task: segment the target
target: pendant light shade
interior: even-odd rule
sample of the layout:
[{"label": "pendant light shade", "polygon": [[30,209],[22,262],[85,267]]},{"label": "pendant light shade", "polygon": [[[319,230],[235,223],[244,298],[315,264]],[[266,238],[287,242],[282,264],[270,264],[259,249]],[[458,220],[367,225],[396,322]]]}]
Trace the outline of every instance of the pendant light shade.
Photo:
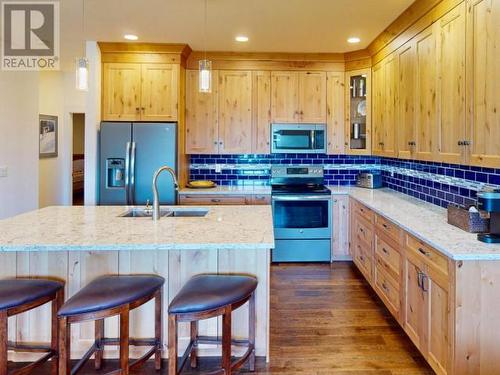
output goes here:
[{"label": "pendant light shade", "polygon": [[211,91],[212,64],[210,60],[203,59],[205,60],[199,60],[199,91],[203,93],[210,93]]},{"label": "pendant light shade", "polygon": [[199,60],[199,92],[204,93],[211,93],[212,77],[212,62],[207,59],[206,45],[207,33],[207,6],[208,0],[204,0],[204,48],[205,52],[204,53],[204,59]]},{"label": "pendant light shade", "polygon": [[89,77],[88,72],[88,62],[86,58],[78,58],[76,61],[76,89],[82,91],[87,91],[88,89],[88,81]]}]

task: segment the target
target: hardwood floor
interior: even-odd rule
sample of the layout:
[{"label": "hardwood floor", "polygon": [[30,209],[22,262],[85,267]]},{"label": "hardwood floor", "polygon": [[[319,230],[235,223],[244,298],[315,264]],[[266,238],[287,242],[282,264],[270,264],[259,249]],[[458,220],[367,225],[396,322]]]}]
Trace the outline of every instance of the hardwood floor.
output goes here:
[{"label": "hardwood floor", "polygon": [[[408,375],[433,374],[433,372],[352,263],[342,262],[331,265],[280,265],[272,267],[271,280],[271,361],[268,365],[262,359],[258,361],[256,374],[307,375]],[[91,361],[80,374],[85,375],[106,373],[116,366],[116,362],[108,362],[101,372],[94,372]],[[152,363],[134,373],[147,375],[158,374],[154,369]],[[216,359],[202,359],[200,368],[205,369],[217,363]],[[40,375],[49,375],[48,370],[36,372]],[[197,374],[197,371],[186,371],[182,374]],[[161,374],[167,374],[166,363]]]}]

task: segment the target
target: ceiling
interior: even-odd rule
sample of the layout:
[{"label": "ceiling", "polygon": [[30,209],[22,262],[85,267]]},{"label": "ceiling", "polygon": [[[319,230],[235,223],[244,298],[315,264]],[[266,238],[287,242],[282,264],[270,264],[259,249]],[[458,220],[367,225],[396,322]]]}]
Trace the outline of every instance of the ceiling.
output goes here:
[{"label": "ceiling", "polygon": [[[206,48],[213,51],[278,52],[345,52],[364,48],[414,1],[412,0],[208,0]],[[138,35],[141,42],[188,43],[193,50],[204,50],[204,0],[62,0],[61,5],[61,49],[63,61],[82,54],[84,34],[86,40],[109,41],[124,41],[123,34],[130,33]],[[248,43],[236,43],[233,38],[239,34],[247,35],[250,39]],[[346,38],[357,35],[361,39],[361,43],[354,45],[347,44]],[[82,20],[83,9],[85,16],[84,26]]]}]

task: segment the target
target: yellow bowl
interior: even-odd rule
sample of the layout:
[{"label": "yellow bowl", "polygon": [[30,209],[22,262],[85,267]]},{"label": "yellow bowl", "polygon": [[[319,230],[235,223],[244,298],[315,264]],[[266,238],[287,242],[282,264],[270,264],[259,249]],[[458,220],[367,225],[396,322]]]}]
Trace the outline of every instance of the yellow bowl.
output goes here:
[{"label": "yellow bowl", "polygon": [[215,182],[211,181],[203,180],[199,180],[195,181],[190,181],[188,184],[189,187],[194,188],[211,188],[216,186]]}]

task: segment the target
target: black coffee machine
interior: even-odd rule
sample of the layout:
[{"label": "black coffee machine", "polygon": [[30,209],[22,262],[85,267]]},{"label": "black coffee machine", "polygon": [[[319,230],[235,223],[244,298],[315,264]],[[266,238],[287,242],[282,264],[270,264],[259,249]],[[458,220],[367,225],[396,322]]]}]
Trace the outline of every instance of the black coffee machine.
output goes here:
[{"label": "black coffee machine", "polygon": [[490,216],[490,233],[484,233],[478,234],[478,239],[483,242],[488,243],[500,243],[500,190],[496,190],[491,192],[480,192],[477,194],[478,202],[478,209],[488,212]]}]

